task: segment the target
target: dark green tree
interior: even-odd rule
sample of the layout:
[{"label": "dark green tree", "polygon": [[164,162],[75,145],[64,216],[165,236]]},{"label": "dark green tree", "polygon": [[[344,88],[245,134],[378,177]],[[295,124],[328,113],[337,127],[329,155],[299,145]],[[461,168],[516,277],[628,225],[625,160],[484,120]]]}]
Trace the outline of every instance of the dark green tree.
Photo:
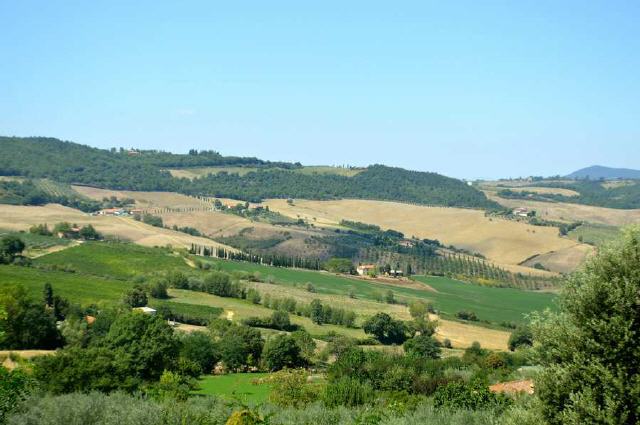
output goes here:
[{"label": "dark green tree", "polygon": [[531,329],[527,326],[518,326],[511,334],[508,342],[508,346],[511,351],[514,351],[518,348],[529,347],[533,345],[533,335]]},{"label": "dark green tree", "polygon": [[127,292],[124,299],[124,303],[133,308],[146,306],[148,302],[148,299],[146,291],[143,287],[138,285],[131,290]]},{"label": "dark green tree", "polygon": [[264,343],[259,330],[245,326],[231,326],[224,334],[217,344],[222,360],[229,370],[236,371],[247,366],[253,366],[257,365],[260,359]]},{"label": "dark green tree", "polygon": [[321,325],[324,321],[324,316],[322,303],[318,299],[314,299],[310,304],[310,318],[313,323]]},{"label": "dark green tree", "polygon": [[0,342],[0,346],[10,349],[53,349],[59,347],[62,342],[61,336],[57,328],[55,316],[51,310],[47,310],[43,304],[30,298],[23,287],[16,287],[5,291],[0,297],[0,304],[4,309],[5,313],[4,318],[0,318],[0,332],[4,332],[4,338]]},{"label": "dark green tree", "polygon": [[294,339],[290,336],[285,334],[280,334],[268,340],[264,347],[264,350],[262,355],[265,366],[271,371],[276,371],[285,368],[295,368],[304,366],[307,363],[302,355],[301,350]]},{"label": "dark green tree", "polygon": [[381,342],[385,344],[402,344],[406,339],[406,327],[402,321],[395,320],[385,313],[378,313],[366,320],[363,325],[363,330],[368,334],[372,335]]},{"label": "dark green tree", "polygon": [[54,304],[54,300],[53,289],[50,283],[48,282],[44,284],[43,295],[43,297],[44,305],[48,307],[52,308]]},{"label": "dark green tree", "polygon": [[183,335],[180,339],[180,357],[195,362],[199,366],[202,373],[210,373],[215,365],[220,359],[220,354],[214,342],[209,334],[204,332],[193,332]]},{"label": "dark green tree", "polygon": [[434,359],[439,358],[441,354],[441,345],[434,337],[427,335],[418,335],[406,341],[403,345],[404,350],[406,354],[412,357]]},{"label": "dark green tree", "polygon": [[24,242],[17,236],[10,235],[3,237],[0,241],[0,263],[9,263],[13,261],[18,255],[20,255],[25,248]]}]

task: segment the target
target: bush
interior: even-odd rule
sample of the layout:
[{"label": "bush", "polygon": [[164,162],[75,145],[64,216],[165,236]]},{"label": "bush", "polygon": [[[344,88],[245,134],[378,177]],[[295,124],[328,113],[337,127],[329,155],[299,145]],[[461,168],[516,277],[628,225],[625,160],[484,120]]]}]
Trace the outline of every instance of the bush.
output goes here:
[{"label": "bush", "polygon": [[124,303],[132,308],[143,307],[147,305],[148,301],[146,290],[142,286],[138,285],[131,290],[127,292],[124,299]]},{"label": "bush", "polygon": [[269,396],[269,400],[276,405],[283,407],[300,407],[316,400],[318,396],[314,388],[307,383],[308,373],[302,369],[287,369],[276,372],[270,375],[269,380],[272,384],[273,388]]},{"label": "bush", "polygon": [[509,399],[501,395],[495,394],[490,391],[487,386],[479,382],[468,384],[460,382],[453,382],[437,389],[433,397],[435,407],[458,408],[474,410],[493,408],[501,405],[505,406],[509,403]]},{"label": "bush", "polygon": [[32,382],[30,378],[19,369],[13,371],[9,371],[0,365],[0,424],[4,424],[8,414],[17,407],[19,403],[28,396],[32,386]]},{"label": "bush", "polygon": [[355,379],[347,377],[343,377],[337,381],[328,384],[322,394],[322,399],[325,405],[330,407],[343,406],[353,407],[358,406],[372,402],[374,398],[374,393],[373,388],[369,384],[361,382]]},{"label": "bush", "polygon": [[531,329],[527,327],[523,326],[515,329],[511,334],[508,342],[509,350],[514,351],[518,348],[529,347],[533,345],[533,335]]},{"label": "bush", "polygon": [[150,293],[151,297],[158,299],[168,299],[169,297],[167,290],[167,288],[166,283],[161,281],[162,282],[157,282],[151,285],[150,289]]},{"label": "bush", "polygon": [[440,357],[441,353],[440,343],[436,339],[431,336],[425,335],[419,335],[406,341],[403,346],[406,353],[409,356],[421,358],[435,359]]},{"label": "bush", "polygon": [[463,320],[470,321],[477,321],[479,320],[475,312],[471,311],[464,310],[456,312],[456,317]]}]

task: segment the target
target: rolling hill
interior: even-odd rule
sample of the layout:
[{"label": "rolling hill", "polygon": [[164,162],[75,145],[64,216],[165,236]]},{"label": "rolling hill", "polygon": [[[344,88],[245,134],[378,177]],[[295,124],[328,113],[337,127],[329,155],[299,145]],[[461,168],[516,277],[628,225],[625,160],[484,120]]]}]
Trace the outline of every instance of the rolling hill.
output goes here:
[{"label": "rolling hill", "polygon": [[[0,137],[0,148],[3,152],[0,162],[0,175],[45,178],[65,183],[72,183],[120,190],[169,191],[192,195],[223,197],[255,202],[268,198],[336,199],[341,198],[374,199],[416,203],[426,205],[450,206],[485,209],[499,208],[498,204],[490,200],[480,191],[459,180],[434,173],[411,171],[379,165],[373,165],[355,174],[308,172],[295,172],[303,167],[297,163],[270,162],[252,158],[225,157],[214,151],[191,151],[187,154],[178,154],[156,151],[128,150],[104,150],[51,138],[30,138]],[[221,172],[192,179],[174,177],[168,169],[216,166],[253,167],[255,171],[244,173]]]},{"label": "rolling hill", "polygon": [[595,165],[575,171],[565,177],[572,179],[583,179],[598,180],[603,179],[607,180],[618,179],[640,179],[640,170],[621,168],[615,168],[597,165]]}]

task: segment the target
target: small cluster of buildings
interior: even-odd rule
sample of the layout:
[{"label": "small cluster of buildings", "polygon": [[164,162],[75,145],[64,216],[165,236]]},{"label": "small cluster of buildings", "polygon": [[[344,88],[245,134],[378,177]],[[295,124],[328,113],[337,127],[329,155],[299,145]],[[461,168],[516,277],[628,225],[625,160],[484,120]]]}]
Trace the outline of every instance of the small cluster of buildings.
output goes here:
[{"label": "small cluster of buildings", "polygon": [[520,217],[528,217],[531,215],[532,211],[525,207],[517,207],[519,208],[515,208],[512,212],[513,215]]},{"label": "small cluster of buildings", "polygon": [[[360,276],[367,276],[378,271],[378,267],[373,264],[364,264],[357,266],[356,271]],[[398,277],[403,276],[403,272],[404,271],[400,270],[391,269],[383,273],[387,276]]]},{"label": "small cluster of buildings", "polygon": [[104,216],[121,216],[140,215],[144,212],[140,209],[115,208],[108,208],[97,211],[91,215]]}]

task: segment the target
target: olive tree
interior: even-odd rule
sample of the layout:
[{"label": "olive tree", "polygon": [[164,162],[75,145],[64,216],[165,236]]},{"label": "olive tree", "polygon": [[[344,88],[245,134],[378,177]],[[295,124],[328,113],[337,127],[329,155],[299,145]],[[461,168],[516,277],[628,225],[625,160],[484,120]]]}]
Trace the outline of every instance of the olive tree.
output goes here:
[{"label": "olive tree", "polygon": [[623,239],[616,244],[603,248],[578,271],[568,278],[559,300],[559,311],[555,313],[549,312],[534,317],[532,329],[538,362],[544,367],[535,384],[543,415],[551,424],[631,424],[640,422],[640,327],[640,228],[635,227],[626,231]]}]

